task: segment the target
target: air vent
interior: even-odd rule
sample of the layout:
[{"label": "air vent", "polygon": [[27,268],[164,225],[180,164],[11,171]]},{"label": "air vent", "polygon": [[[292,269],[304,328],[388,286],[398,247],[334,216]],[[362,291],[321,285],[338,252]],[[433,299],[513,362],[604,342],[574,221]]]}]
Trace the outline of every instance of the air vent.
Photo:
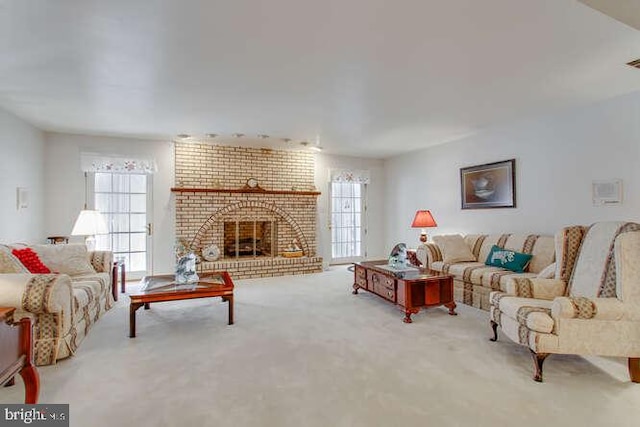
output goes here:
[{"label": "air vent", "polygon": [[636,60],[631,61],[626,64],[632,67],[640,69],[640,59],[636,59]]}]

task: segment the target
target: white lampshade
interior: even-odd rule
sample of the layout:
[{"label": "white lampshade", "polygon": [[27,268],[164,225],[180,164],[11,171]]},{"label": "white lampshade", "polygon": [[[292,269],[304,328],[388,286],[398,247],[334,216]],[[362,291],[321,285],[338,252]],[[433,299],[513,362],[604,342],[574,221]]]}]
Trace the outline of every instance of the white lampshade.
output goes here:
[{"label": "white lampshade", "polygon": [[71,235],[78,236],[93,236],[97,234],[104,234],[108,233],[108,228],[104,218],[99,211],[93,210],[82,210],[79,215],[72,230]]}]

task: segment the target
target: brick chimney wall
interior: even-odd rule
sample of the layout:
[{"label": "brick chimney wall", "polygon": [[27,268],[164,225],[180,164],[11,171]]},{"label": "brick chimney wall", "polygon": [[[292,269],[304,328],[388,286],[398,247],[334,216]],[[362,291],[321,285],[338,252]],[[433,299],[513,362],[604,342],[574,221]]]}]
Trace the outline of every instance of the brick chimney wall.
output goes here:
[{"label": "brick chimney wall", "polygon": [[[198,256],[209,245],[217,245],[222,255],[217,261],[204,261],[199,264],[199,271],[227,270],[234,278],[259,277],[317,272],[322,270],[322,258],[316,256],[317,196],[314,183],[315,155],[310,152],[223,146],[199,143],[175,142],[175,180],[176,186],[173,190],[176,210],[176,237],[189,244]],[[224,256],[224,222],[253,220],[272,221],[276,226],[277,234],[276,245],[278,252],[275,257],[235,258]],[[293,241],[297,242],[304,251],[304,256],[299,258],[285,258],[280,255]],[[245,188],[248,178],[257,179],[259,187],[267,191],[237,191]],[[285,194],[272,194],[268,191],[280,191]]]}]

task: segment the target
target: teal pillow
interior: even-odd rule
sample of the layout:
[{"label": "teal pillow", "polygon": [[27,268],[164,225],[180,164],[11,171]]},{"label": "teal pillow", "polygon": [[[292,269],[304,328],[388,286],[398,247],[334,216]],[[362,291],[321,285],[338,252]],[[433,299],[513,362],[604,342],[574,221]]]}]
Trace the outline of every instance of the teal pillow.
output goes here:
[{"label": "teal pillow", "polygon": [[501,248],[495,245],[494,244],[485,262],[486,265],[500,267],[519,273],[522,273],[527,267],[532,257],[532,255]]}]

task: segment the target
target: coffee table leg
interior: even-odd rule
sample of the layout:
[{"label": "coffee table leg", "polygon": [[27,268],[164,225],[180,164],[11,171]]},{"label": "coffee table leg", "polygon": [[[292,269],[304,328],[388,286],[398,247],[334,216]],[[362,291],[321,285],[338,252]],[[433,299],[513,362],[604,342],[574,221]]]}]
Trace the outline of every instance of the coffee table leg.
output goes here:
[{"label": "coffee table leg", "polygon": [[403,318],[403,322],[406,323],[412,323],[411,314],[411,312],[409,311],[405,311],[405,317]]},{"label": "coffee table leg", "polygon": [[403,318],[403,322],[406,323],[412,323],[411,314],[416,314],[421,310],[418,308],[413,307],[411,308],[405,308],[405,317]]},{"label": "coffee table leg", "polygon": [[130,332],[129,337],[131,338],[135,338],[136,334],[136,311],[144,304],[142,303],[131,303],[130,306]]},{"label": "coffee table leg", "polygon": [[149,310],[150,308],[150,303],[144,303],[144,308],[145,310]]},{"label": "coffee table leg", "polygon": [[456,311],[455,313],[456,303],[452,301],[451,303],[445,304],[444,304],[449,310],[449,315],[457,315]]},{"label": "coffee table leg", "polygon": [[226,296],[222,297],[223,301],[226,301],[228,304],[228,324],[233,326],[234,322],[234,300],[233,295],[229,295],[231,296]]}]

